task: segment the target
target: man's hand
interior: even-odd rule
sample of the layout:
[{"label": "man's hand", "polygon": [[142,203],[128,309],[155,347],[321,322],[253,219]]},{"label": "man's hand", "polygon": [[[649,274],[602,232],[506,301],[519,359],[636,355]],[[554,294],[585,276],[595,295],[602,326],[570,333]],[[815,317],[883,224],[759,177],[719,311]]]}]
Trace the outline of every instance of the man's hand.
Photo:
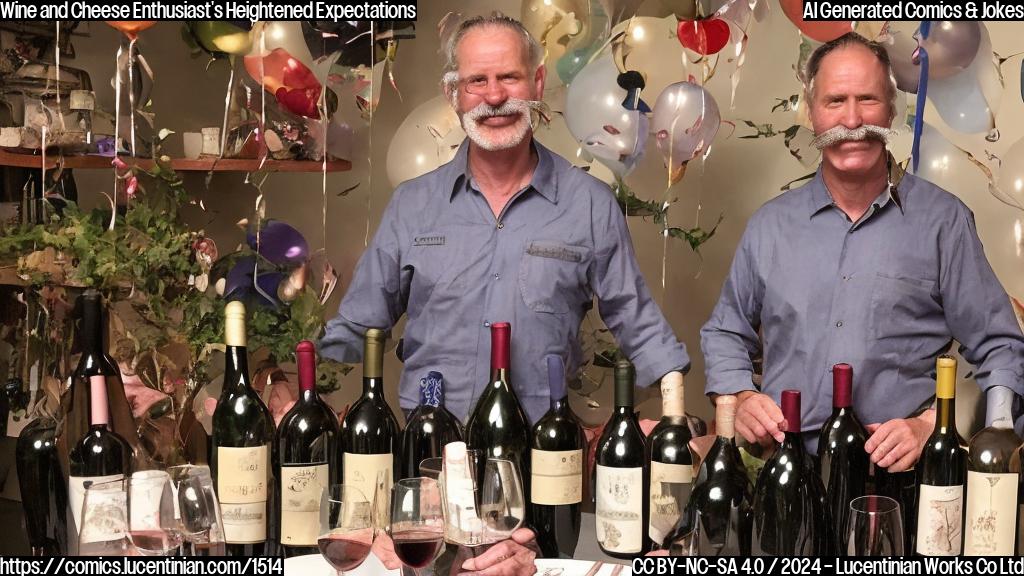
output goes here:
[{"label": "man's hand", "polygon": [[382,530],[377,532],[372,545],[371,551],[382,563],[388,570],[393,570],[400,569],[403,564],[395,552],[393,542],[387,533]]},{"label": "man's hand", "polygon": [[525,546],[534,542],[535,535],[531,529],[521,528],[512,533],[511,538],[498,543],[476,558],[472,558],[463,563],[462,570],[474,573],[480,576],[531,576],[537,572],[534,562],[536,555],[536,551]]},{"label": "man's hand", "polygon": [[908,470],[916,463],[934,427],[935,411],[930,409],[916,417],[905,419],[894,419],[884,423],[877,423],[866,425],[867,430],[871,435],[865,445],[866,452],[871,455],[871,460],[875,465],[886,469],[890,472],[900,472]]},{"label": "man's hand", "polygon": [[749,443],[769,444],[773,438],[776,442],[782,442],[785,436],[782,427],[785,419],[779,406],[766,394],[750,391],[745,391],[737,394],[738,404],[736,417],[735,428]]}]

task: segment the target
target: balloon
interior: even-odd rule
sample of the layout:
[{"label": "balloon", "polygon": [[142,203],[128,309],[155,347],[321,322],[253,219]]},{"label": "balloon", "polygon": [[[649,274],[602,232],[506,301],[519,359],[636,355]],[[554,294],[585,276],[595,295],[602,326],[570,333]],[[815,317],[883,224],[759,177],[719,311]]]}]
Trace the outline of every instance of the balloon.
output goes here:
[{"label": "balloon", "polygon": [[[623,56],[623,70],[637,70],[642,73],[646,82],[645,92],[649,94],[659,94],[669,85],[687,77],[685,52],[677,36],[678,23],[674,17],[661,18],[643,17],[636,17],[615,27],[612,32],[613,36],[621,32],[624,36],[620,39]],[[612,47],[606,47],[606,53],[611,54],[616,50]]]},{"label": "balloon", "polygon": [[933,21],[927,38],[919,40],[921,46],[927,50],[929,61],[929,80],[935,80],[949,78],[961,73],[969,67],[979,53],[982,39],[982,23],[975,21]]},{"label": "balloon", "polygon": [[[308,243],[304,237],[298,230],[286,223],[278,220],[268,220],[265,225],[260,231],[258,253],[275,265],[297,264],[307,261],[309,254]],[[257,250],[257,240],[254,229],[247,232],[247,243],[253,250]]]},{"label": "balloon", "polygon": [[789,20],[808,38],[821,42],[828,42],[852,31],[852,22],[848,21],[804,21],[803,16],[804,0],[780,0],[781,7]]},{"label": "balloon", "polygon": [[923,126],[920,147],[920,159],[916,175],[946,189],[950,189],[957,175],[973,172],[972,167],[966,156],[932,125],[926,122]]},{"label": "balloon", "polygon": [[[606,20],[595,0],[528,0],[523,3],[521,20],[527,29],[545,48],[545,62],[549,68],[547,88],[556,88],[560,81],[567,84],[601,46],[601,37],[606,27]],[[558,74],[551,74],[552,69]]]},{"label": "balloon", "polygon": [[600,0],[601,7],[608,18],[609,25],[614,26],[619,23],[636,16],[637,11],[644,0]]},{"label": "balloon", "polygon": [[254,26],[252,34],[253,41],[251,56],[260,56],[261,48],[263,57],[279,48],[310,69],[314,69],[314,59],[305,41],[302,23],[297,21],[272,21],[268,22],[259,22]]},{"label": "balloon", "polygon": [[408,115],[395,132],[388,147],[386,166],[389,182],[393,186],[426,173],[449,161],[453,158],[458,147],[465,137],[458,118],[450,103],[442,94],[418,106]]},{"label": "balloon", "polygon": [[622,105],[627,95],[627,90],[618,84],[619,72],[610,55],[606,55],[588,64],[569,85],[566,97],[565,118],[570,132],[586,151],[608,166],[617,177],[622,178],[632,170],[643,153],[648,131],[647,117],[638,110],[628,110]]},{"label": "balloon", "polygon": [[[601,42],[599,41],[584,48],[568,50],[555,64],[555,68],[558,77],[564,84],[569,84],[584,67],[596,51],[601,48]],[[550,73],[548,78],[551,78]]]},{"label": "balloon", "polygon": [[702,87],[690,82],[678,82],[665,89],[657,99],[654,110],[653,127],[655,133],[657,145],[662,154],[669,172],[670,181],[673,185],[683,177],[686,163],[709,148],[717,133],[721,120],[717,104],[711,95]]},{"label": "balloon", "polygon": [[252,38],[249,31],[224,21],[201,21],[191,23],[191,30],[201,47],[212,54],[221,53],[231,55],[243,55],[249,53],[252,47]]},{"label": "balloon", "polygon": [[156,21],[143,21],[106,21],[107,24],[121,32],[131,40],[136,39],[139,33],[150,28],[156,24]]},{"label": "balloon", "polygon": [[914,36],[919,26],[916,22],[893,21],[888,23],[890,36],[884,45],[889,55],[893,73],[899,89],[909,93],[917,93],[920,76],[920,67],[913,62],[913,57],[918,45]]},{"label": "balloon", "polygon": [[725,20],[713,17],[700,20],[685,20],[678,23],[677,33],[680,43],[685,47],[702,55],[708,55],[715,54],[722,50],[728,42],[730,37],[730,26]]},{"label": "balloon", "polygon": [[1000,190],[1018,203],[1018,205],[1024,206],[1024,137],[1012,145],[1002,159],[1001,169],[998,174],[997,183]]},{"label": "balloon", "polygon": [[[295,114],[310,118],[319,118],[319,111],[317,107],[322,89],[322,86],[309,68],[282,48],[276,48],[262,58],[262,75],[263,87],[274,95],[283,108]],[[244,56],[244,66],[249,75],[257,82],[261,81],[260,57],[253,55]]]},{"label": "balloon", "polygon": [[935,106],[943,120],[954,130],[967,133],[992,132],[995,127],[995,115],[1001,100],[1003,89],[997,68],[991,57],[992,51],[987,29],[981,27],[982,34],[977,57],[963,72],[943,79],[930,80],[927,95]]},{"label": "balloon", "polygon": [[[659,0],[660,9],[655,14],[660,17],[672,15],[681,20],[690,20],[695,19],[698,15],[698,11],[697,7],[699,0]],[[705,10],[703,14],[709,14],[711,10]]]}]

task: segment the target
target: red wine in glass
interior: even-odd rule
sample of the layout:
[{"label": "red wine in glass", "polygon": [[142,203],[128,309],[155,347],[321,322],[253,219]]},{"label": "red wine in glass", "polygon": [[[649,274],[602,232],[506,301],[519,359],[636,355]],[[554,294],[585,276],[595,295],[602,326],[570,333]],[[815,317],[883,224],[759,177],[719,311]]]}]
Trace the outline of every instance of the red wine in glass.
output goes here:
[{"label": "red wine in glass", "polygon": [[372,544],[364,538],[355,538],[351,535],[339,534],[332,534],[318,538],[318,544],[319,550],[323,556],[339,573],[355,569],[362,564],[369,554]]},{"label": "red wine in glass", "polygon": [[427,566],[435,559],[443,544],[443,533],[438,531],[409,530],[392,533],[392,538],[396,555],[408,566],[414,568],[422,568]]}]

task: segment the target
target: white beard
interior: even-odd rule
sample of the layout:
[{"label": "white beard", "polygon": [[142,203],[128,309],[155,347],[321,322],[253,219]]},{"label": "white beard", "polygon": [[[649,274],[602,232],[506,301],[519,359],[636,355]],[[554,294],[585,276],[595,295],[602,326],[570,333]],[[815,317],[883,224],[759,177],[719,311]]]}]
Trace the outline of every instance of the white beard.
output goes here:
[{"label": "white beard", "polygon": [[[509,98],[505,103],[497,107],[482,103],[461,115],[462,127],[471,141],[482,149],[489,151],[496,151],[514,148],[523,142],[526,137],[531,134],[533,126],[532,117],[532,111],[544,105],[538,101],[531,101],[513,98]],[[493,116],[504,116],[518,114],[518,120],[512,125],[499,128],[493,128],[481,125],[480,121]]]}]

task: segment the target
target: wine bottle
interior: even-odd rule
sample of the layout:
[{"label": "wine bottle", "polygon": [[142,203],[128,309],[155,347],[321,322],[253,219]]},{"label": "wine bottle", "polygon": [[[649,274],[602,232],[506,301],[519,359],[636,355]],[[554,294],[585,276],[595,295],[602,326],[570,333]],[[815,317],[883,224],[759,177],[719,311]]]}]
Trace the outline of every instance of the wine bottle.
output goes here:
[{"label": "wine bottle", "polygon": [[967,481],[967,453],[964,441],[956,429],[955,414],[956,359],[945,355],[937,358],[936,397],[937,401],[935,428],[924,447],[916,467],[919,490],[917,531],[915,541],[917,554],[932,556],[956,556],[960,554],[963,534],[963,509],[964,488]]},{"label": "wine bottle", "polygon": [[820,432],[818,446],[818,472],[826,491],[826,497],[833,524],[834,542],[841,542],[845,537],[845,528],[850,512],[850,501],[866,494],[870,467],[869,456],[865,450],[865,445],[868,435],[864,427],[853,411],[852,392],[853,369],[849,364],[841,363],[833,366],[833,410]]},{"label": "wine bottle", "polygon": [[674,528],[687,504],[691,492],[693,476],[692,457],[688,445],[691,435],[685,413],[683,381],[681,372],[672,371],[661,379],[663,415],[647,439],[647,457],[650,467],[649,507],[650,513],[649,537],[655,545],[661,547],[666,535]]},{"label": "wine bottle", "polygon": [[546,558],[573,558],[580,532],[584,452],[586,441],[582,427],[569,406],[564,362],[561,356],[552,354],[545,357],[550,395],[550,410],[532,427],[531,450],[532,523],[542,555]]},{"label": "wine bottle", "polygon": [[339,432],[338,418],[332,409],[317,395],[315,383],[316,377],[316,352],[312,342],[302,341],[296,346],[296,355],[300,394],[297,401],[281,420],[276,437],[276,456],[279,462],[278,470],[279,542],[286,557],[318,553],[319,515],[321,496],[324,488],[337,482],[332,473],[337,471],[337,439]]},{"label": "wine bottle", "polygon": [[781,409],[785,419],[783,440],[761,470],[754,490],[754,528],[752,538],[753,554],[773,556],[817,556],[830,554],[833,528],[828,519],[828,510],[824,501],[824,488],[820,477],[813,471],[804,448],[801,433],[800,391],[786,390],[782,394]]},{"label": "wine bottle", "polygon": [[675,529],[665,540],[665,544],[674,554],[673,547],[683,537],[695,532],[699,535],[698,554],[709,556],[748,556],[750,552],[750,539],[752,523],[751,486],[740,454],[735,443],[735,417],[737,409],[737,398],[731,395],[724,395],[716,397],[716,438],[700,465],[687,506]]},{"label": "wine bottle", "polygon": [[596,536],[602,552],[618,558],[631,558],[651,550],[651,542],[647,532],[649,520],[649,502],[647,492],[650,479],[650,469],[645,457],[645,440],[633,407],[634,402],[635,368],[626,360],[618,360],[615,370],[615,410],[606,425],[598,443],[596,455]]},{"label": "wine bottle", "polygon": [[45,556],[64,555],[68,554],[67,513],[67,487],[61,473],[57,453],[57,421],[46,415],[41,415],[22,430],[17,440],[15,454],[18,479],[27,535],[33,556]]},{"label": "wine bottle", "polygon": [[225,533],[227,556],[260,556],[268,553],[268,502],[272,473],[270,465],[271,447],[274,440],[274,421],[267,407],[252,387],[248,370],[246,340],[245,307],[240,301],[228,302],[225,311],[225,355],[226,363],[223,388],[213,416],[211,467],[221,508]]},{"label": "wine bottle", "polygon": [[466,428],[467,442],[470,449],[480,450],[486,457],[512,460],[518,467],[523,484],[524,502],[530,502],[530,469],[529,465],[530,427],[526,415],[510,382],[511,338],[511,324],[500,322],[491,325],[491,368],[490,381],[469,417]]},{"label": "wine bottle", "polygon": [[413,411],[408,420],[402,436],[402,464],[400,478],[421,477],[419,465],[424,459],[442,457],[443,447],[451,442],[464,441],[465,433],[461,423],[444,405],[444,381],[442,373],[431,371],[420,382],[421,401],[419,406]]},{"label": "wine bottle", "polygon": [[1022,441],[1014,431],[1011,410],[1014,392],[1009,388],[997,386],[986,391],[988,426],[978,432],[971,438],[968,449],[966,514],[963,553],[967,556],[1006,556],[1014,554],[1017,524],[1020,460],[1016,452]]},{"label": "wine bottle", "polygon": [[[400,447],[400,429],[396,419],[384,396],[383,373],[383,360],[385,341],[385,332],[378,329],[368,329],[365,336],[363,367],[363,392],[347,413],[341,425],[342,463],[343,484],[356,487],[369,501],[374,502],[378,489],[378,477],[383,474],[383,494],[389,494],[397,468],[395,455]],[[379,515],[388,516],[390,508],[387,502],[377,502],[375,509]]]}]

